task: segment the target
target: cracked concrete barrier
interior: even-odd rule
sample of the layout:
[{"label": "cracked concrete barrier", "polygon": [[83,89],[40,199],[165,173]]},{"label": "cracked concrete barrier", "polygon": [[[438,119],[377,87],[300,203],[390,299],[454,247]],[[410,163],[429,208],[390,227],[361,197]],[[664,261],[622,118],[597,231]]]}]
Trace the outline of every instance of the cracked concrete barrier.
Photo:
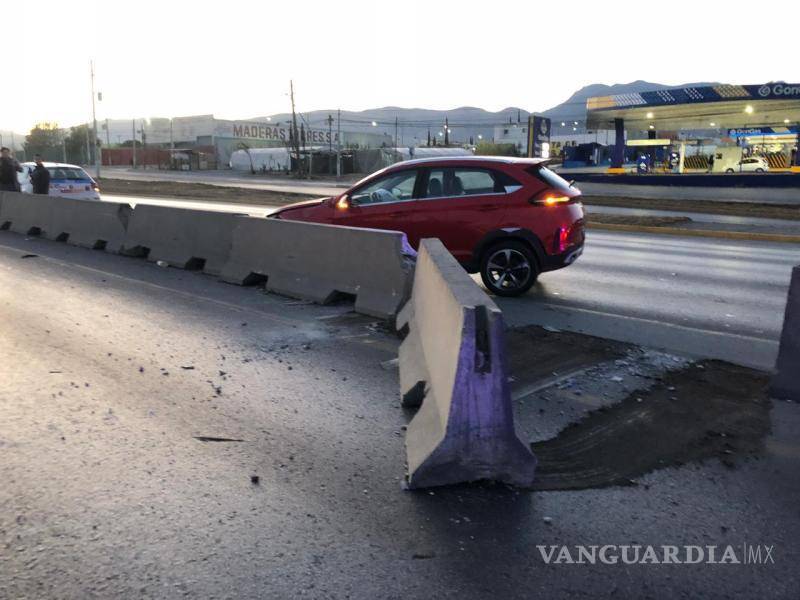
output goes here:
[{"label": "cracked concrete barrier", "polygon": [[14,192],[4,192],[2,204],[0,204],[0,228],[9,230],[26,235],[37,235],[47,239],[66,242],[73,245],[95,249],[104,249],[110,252],[118,252],[122,246],[129,217],[132,210],[130,206],[126,204],[62,198],[53,196],[26,194]]},{"label": "cracked concrete barrier", "polygon": [[170,207],[137,204],[127,228],[122,253],[131,256],[146,257],[150,262],[163,261],[171,266],[188,269],[197,269],[212,275],[219,275],[230,254],[233,232],[237,222],[235,214]]},{"label": "cracked concrete barrier", "polygon": [[409,488],[419,488],[483,480],[500,481],[526,487],[533,483],[537,461],[528,446],[519,439],[515,431],[505,352],[505,327],[501,311],[465,271],[438,239],[422,240],[416,267],[411,299],[398,315],[397,329],[408,327],[408,334],[400,346],[399,357],[401,395],[404,406],[421,406],[407,428],[406,443]]},{"label": "cracked concrete barrier", "polygon": [[382,318],[393,318],[409,295],[415,252],[408,245],[405,234],[401,232],[347,227],[265,218],[237,217],[230,257],[220,276],[225,281],[242,285],[254,284],[266,280],[266,289],[283,295],[325,304],[342,294],[355,295],[355,312]]},{"label": "cracked concrete barrier", "polygon": [[776,372],[771,381],[770,392],[773,397],[800,402],[800,265],[793,268],[790,288],[788,294],[778,356],[776,363]]}]

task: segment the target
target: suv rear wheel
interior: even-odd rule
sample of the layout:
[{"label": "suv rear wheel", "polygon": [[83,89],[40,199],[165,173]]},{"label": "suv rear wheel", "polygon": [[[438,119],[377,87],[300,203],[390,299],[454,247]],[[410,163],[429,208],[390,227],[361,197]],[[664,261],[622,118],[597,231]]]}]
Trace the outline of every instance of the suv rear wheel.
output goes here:
[{"label": "suv rear wheel", "polygon": [[494,294],[500,296],[516,296],[527,292],[535,282],[539,273],[538,264],[534,253],[528,245],[516,240],[506,240],[491,246],[482,256],[480,267],[480,275],[485,286]]}]

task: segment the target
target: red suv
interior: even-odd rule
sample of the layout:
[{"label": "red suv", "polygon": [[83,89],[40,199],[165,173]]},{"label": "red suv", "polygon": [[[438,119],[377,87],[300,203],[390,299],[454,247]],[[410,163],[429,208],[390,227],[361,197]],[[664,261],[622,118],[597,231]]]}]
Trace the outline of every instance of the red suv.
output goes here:
[{"label": "red suv", "polygon": [[401,162],[368,176],[339,196],[289,205],[269,216],[276,218],[359,227],[403,231],[415,249],[423,238],[439,238],[460,263],[471,273],[480,272],[483,282],[490,291],[503,297],[524,294],[534,283],[539,273],[561,268],[570,264],[582,253],[584,240],[584,214],[579,191],[554,172],[546,168],[546,160],[540,159],[477,156],[422,159]]}]

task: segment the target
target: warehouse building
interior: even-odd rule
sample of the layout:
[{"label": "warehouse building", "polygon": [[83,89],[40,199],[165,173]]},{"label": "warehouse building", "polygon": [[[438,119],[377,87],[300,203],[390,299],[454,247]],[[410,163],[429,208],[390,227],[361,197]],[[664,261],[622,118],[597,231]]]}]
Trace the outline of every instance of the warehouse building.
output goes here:
[{"label": "warehouse building", "polygon": [[[286,148],[289,144],[291,126],[289,122],[256,121],[216,119],[213,114],[182,117],[106,121],[99,133],[108,151],[103,152],[104,164],[129,164],[133,159],[129,150],[122,148],[113,148],[135,139],[140,147],[144,145],[139,164],[152,155],[147,153],[147,148],[174,149],[189,151],[201,149],[212,157],[206,163],[223,169],[229,165],[234,151],[260,148]],[[393,145],[393,139],[385,133],[340,130],[334,126],[328,129],[306,128],[299,116],[298,125],[301,135],[301,146],[308,148],[315,147],[326,147],[330,149],[378,149]]]}]

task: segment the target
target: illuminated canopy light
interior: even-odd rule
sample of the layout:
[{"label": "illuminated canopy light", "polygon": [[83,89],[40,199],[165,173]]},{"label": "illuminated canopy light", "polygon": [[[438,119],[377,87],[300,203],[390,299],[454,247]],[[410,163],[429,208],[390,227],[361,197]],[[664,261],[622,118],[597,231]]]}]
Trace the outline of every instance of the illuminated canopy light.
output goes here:
[{"label": "illuminated canopy light", "polygon": [[744,112],[748,114],[752,114],[754,111],[753,106],[751,105],[747,105],[744,110]]},{"label": "illuminated canopy light", "polygon": [[648,119],[652,119],[654,116],[655,115],[651,112],[648,112],[646,116]]}]

